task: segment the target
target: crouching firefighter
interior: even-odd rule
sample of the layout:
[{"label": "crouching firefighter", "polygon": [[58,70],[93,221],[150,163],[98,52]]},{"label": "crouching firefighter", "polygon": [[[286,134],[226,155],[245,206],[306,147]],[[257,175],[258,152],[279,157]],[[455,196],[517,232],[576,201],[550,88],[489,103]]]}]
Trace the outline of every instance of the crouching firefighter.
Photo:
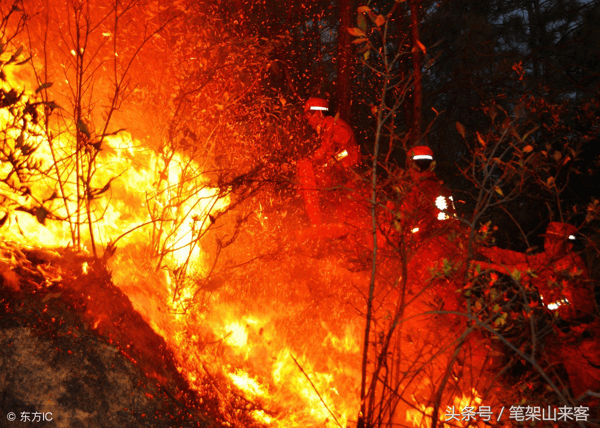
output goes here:
[{"label": "crouching firefighter", "polygon": [[395,212],[397,221],[404,232],[412,236],[413,240],[419,241],[432,236],[449,220],[455,218],[456,214],[451,193],[437,177],[434,171],[435,163],[432,150],[426,146],[415,146],[407,153],[406,168],[406,173],[401,177],[397,188],[399,200],[394,203],[388,204],[388,208]]},{"label": "crouching firefighter", "polygon": [[573,243],[576,238],[577,228],[571,224],[559,222],[550,222],[544,235],[544,251],[538,254],[530,255],[496,247],[481,247],[478,252],[487,258],[489,262],[475,261],[481,268],[493,270],[514,277],[517,271],[520,283],[537,289],[543,306],[555,314],[557,323],[554,327],[556,335],[552,340],[547,340],[546,353],[550,362],[562,364],[567,372],[574,397],[580,397],[588,391],[598,390],[600,383],[600,319],[597,314],[593,281],[589,277],[587,266],[581,257],[573,251]]},{"label": "crouching firefighter", "polygon": [[573,251],[573,242],[576,238],[577,228],[571,224],[558,222],[550,222],[544,235],[544,251],[537,254],[531,255],[496,247],[479,247],[479,253],[489,259],[489,262],[479,261],[475,262],[482,268],[492,270],[512,276],[516,270],[520,273],[521,283],[528,284],[536,288],[545,307],[557,313],[563,320],[576,322],[588,322],[593,318],[596,308],[592,283],[589,278],[589,273],[583,259]]}]

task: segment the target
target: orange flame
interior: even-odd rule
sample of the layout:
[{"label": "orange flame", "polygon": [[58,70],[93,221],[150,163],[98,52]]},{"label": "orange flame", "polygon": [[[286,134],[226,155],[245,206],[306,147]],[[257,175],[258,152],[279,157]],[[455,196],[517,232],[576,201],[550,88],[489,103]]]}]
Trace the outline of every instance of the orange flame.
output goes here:
[{"label": "orange flame", "polygon": [[[130,298],[135,308],[152,328],[166,340],[176,358],[181,372],[194,388],[201,389],[206,372],[217,373],[231,381],[230,389],[236,388],[263,408],[251,413],[257,421],[273,427],[339,426],[346,427],[355,424],[357,412],[360,407],[359,390],[363,319],[355,314],[342,316],[324,311],[323,319],[332,321],[310,324],[300,338],[291,339],[282,321],[307,309],[299,296],[303,292],[304,301],[318,301],[320,297],[309,296],[314,290],[295,290],[302,285],[310,289],[309,279],[301,280],[287,286],[286,307],[247,307],[232,299],[226,280],[222,289],[201,294],[210,310],[188,310],[198,302],[199,284],[211,270],[210,255],[199,239],[211,224],[210,216],[228,208],[230,201],[208,182],[201,163],[183,153],[157,153],[126,132],[106,138],[97,162],[98,171],[91,185],[100,189],[110,182],[110,189],[94,201],[94,234],[102,239],[102,246],[119,239],[119,249],[110,261],[114,281]],[[12,227],[2,229],[4,238],[41,246],[74,246],[68,221],[47,221],[45,227],[29,214],[13,213],[11,218],[26,234]],[[67,157],[77,144],[71,132],[58,132],[53,142],[37,138],[40,147],[36,155],[49,169],[56,154]],[[317,267],[322,270],[323,288],[334,287],[334,279],[343,284],[359,283],[364,280],[326,260]],[[48,208],[65,220],[79,209],[75,201],[65,198],[54,202]],[[415,409],[407,411],[405,420],[419,426],[426,425],[433,408],[417,405]],[[32,193],[47,194],[57,188],[58,177],[49,174],[32,185]],[[61,177],[66,195],[75,194],[78,179],[72,170]],[[189,273],[187,283],[178,277],[182,265],[186,265]],[[7,87],[23,87],[9,72]],[[260,216],[260,227],[267,229],[271,216]],[[474,389],[471,397],[456,398],[459,406],[466,400],[478,400]],[[291,282],[291,278],[281,273],[280,283]],[[0,125],[9,120],[3,109]],[[352,299],[353,291],[348,291],[348,300]]]}]

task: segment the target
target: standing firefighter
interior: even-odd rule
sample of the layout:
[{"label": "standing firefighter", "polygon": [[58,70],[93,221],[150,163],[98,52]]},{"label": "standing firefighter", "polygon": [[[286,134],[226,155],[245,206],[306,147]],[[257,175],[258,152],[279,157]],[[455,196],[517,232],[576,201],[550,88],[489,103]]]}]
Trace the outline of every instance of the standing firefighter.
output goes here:
[{"label": "standing firefighter", "polygon": [[302,159],[298,162],[297,169],[298,178],[300,183],[300,190],[311,225],[320,226],[323,222],[323,217],[320,205],[321,197],[320,192],[333,187],[343,185],[348,181],[349,170],[360,163],[360,151],[352,130],[348,124],[342,119],[324,115],[329,109],[329,104],[327,100],[320,98],[311,98],[305,103],[304,114],[310,126],[315,129],[320,137],[320,147],[313,153],[311,157]]}]

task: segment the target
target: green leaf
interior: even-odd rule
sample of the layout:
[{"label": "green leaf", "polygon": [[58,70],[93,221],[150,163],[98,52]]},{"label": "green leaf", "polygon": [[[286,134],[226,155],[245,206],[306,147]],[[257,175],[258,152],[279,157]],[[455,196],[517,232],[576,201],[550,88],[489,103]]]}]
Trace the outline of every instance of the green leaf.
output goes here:
[{"label": "green leaf", "polygon": [[502,315],[494,320],[494,324],[497,325],[501,326],[505,325],[508,314],[509,313],[503,313]]},{"label": "green leaf", "polygon": [[366,31],[367,29],[367,20],[364,14],[359,14],[357,17],[357,22],[358,28],[362,30],[362,31]]},{"label": "green leaf", "polygon": [[370,58],[370,52],[372,51],[368,50],[363,54],[363,56],[365,61],[368,60],[369,56]]},{"label": "green leaf", "polygon": [[540,127],[536,126],[534,128],[527,132],[525,134],[522,138],[523,141],[530,135],[534,132]]}]

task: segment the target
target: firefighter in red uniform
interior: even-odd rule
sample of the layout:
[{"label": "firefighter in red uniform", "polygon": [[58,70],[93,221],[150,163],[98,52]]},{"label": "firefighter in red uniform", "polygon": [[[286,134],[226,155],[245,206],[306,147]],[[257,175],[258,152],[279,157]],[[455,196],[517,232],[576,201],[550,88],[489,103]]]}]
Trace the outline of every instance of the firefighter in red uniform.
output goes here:
[{"label": "firefighter in red uniform", "polygon": [[309,125],[316,130],[320,137],[320,147],[313,153],[311,157],[302,159],[298,162],[297,169],[298,178],[300,183],[300,190],[311,225],[320,226],[323,222],[323,217],[320,205],[321,199],[320,192],[338,186],[344,185],[349,178],[349,170],[360,163],[360,151],[352,130],[348,124],[342,119],[324,115],[329,109],[329,104],[327,100],[320,98],[311,98],[305,104],[304,113]]},{"label": "firefighter in red uniform", "polygon": [[482,248],[478,251],[492,262],[477,262],[482,268],[494,270],[511,276],[515,270],[520,272],[521,280],[526,281],[535,286],[545,306],[552,311],[557,311],[562,319],[570,321],[592,315],[595,311],[595,303],[586,266],[581,258],[572,249],[577,229],[572,225],[566,223],[550,222],[545,233],[544,252],[533,255],[529,255],[509,250],[492,247]]},{"label": "firefighter in red uniform", "polygon": [[[521,281],[535,286],[545,307],[559,315],[565,325],[560,329],[555,329],[557,336],[554,340],[548,341],[548,359],[562,363],[567,371],[573,393],[576,397],[588,390],[596,390],[600,384],[600,323],[595,313],[596,307],[592,284],[585,263],[572,249],[577,229],[573,225],[557,222],[550,222],[545,233],[544,253],[530,255],[498,248],[482,248],[478,251],[492,262],[475,262],[483,268],[494,270],[511,276],[516,271],[520,272]],[[567,332],[562,331],[567,326]]]},{"label": "firefighter in red uniform", "polygon": [[452,197],[450,192],[436,176],[434,171],[435,165],[432,150],[426,146],[416,146],[408,152],[406,168],[408,176],[401,180],[399,187],[400,193],[400,201],[396,204],[387,204],[393,210],[394,205],[399,206],[396,216],[404,232],[411,234],[413,239],[420,240],[430,236],[455,215]]},{"label": "firefighter in red uniform", "polygon": [[387,205],[394,217],[394,229],[383,227],[393,247],[405,246],[410,249],[407,253],[408,259],[408,280],[415,293],[425,291],[433,299],[442,298],[445,302],[445,309],[457,310],[461,303],[453,288],[439,278],[434,272],[442,268],[443,260],[457,260],[463,258],[458,243],[461,234],[455,233],[452,240],[449,236],[450,232],[454,232],[458,225],[455,219],[452,199],[450,192],[436,176],[434,172],[435,164],[432,150],[426,146],[416,146],[408,151],[406,165],[406,172],[397,176],[397,200]]}]

